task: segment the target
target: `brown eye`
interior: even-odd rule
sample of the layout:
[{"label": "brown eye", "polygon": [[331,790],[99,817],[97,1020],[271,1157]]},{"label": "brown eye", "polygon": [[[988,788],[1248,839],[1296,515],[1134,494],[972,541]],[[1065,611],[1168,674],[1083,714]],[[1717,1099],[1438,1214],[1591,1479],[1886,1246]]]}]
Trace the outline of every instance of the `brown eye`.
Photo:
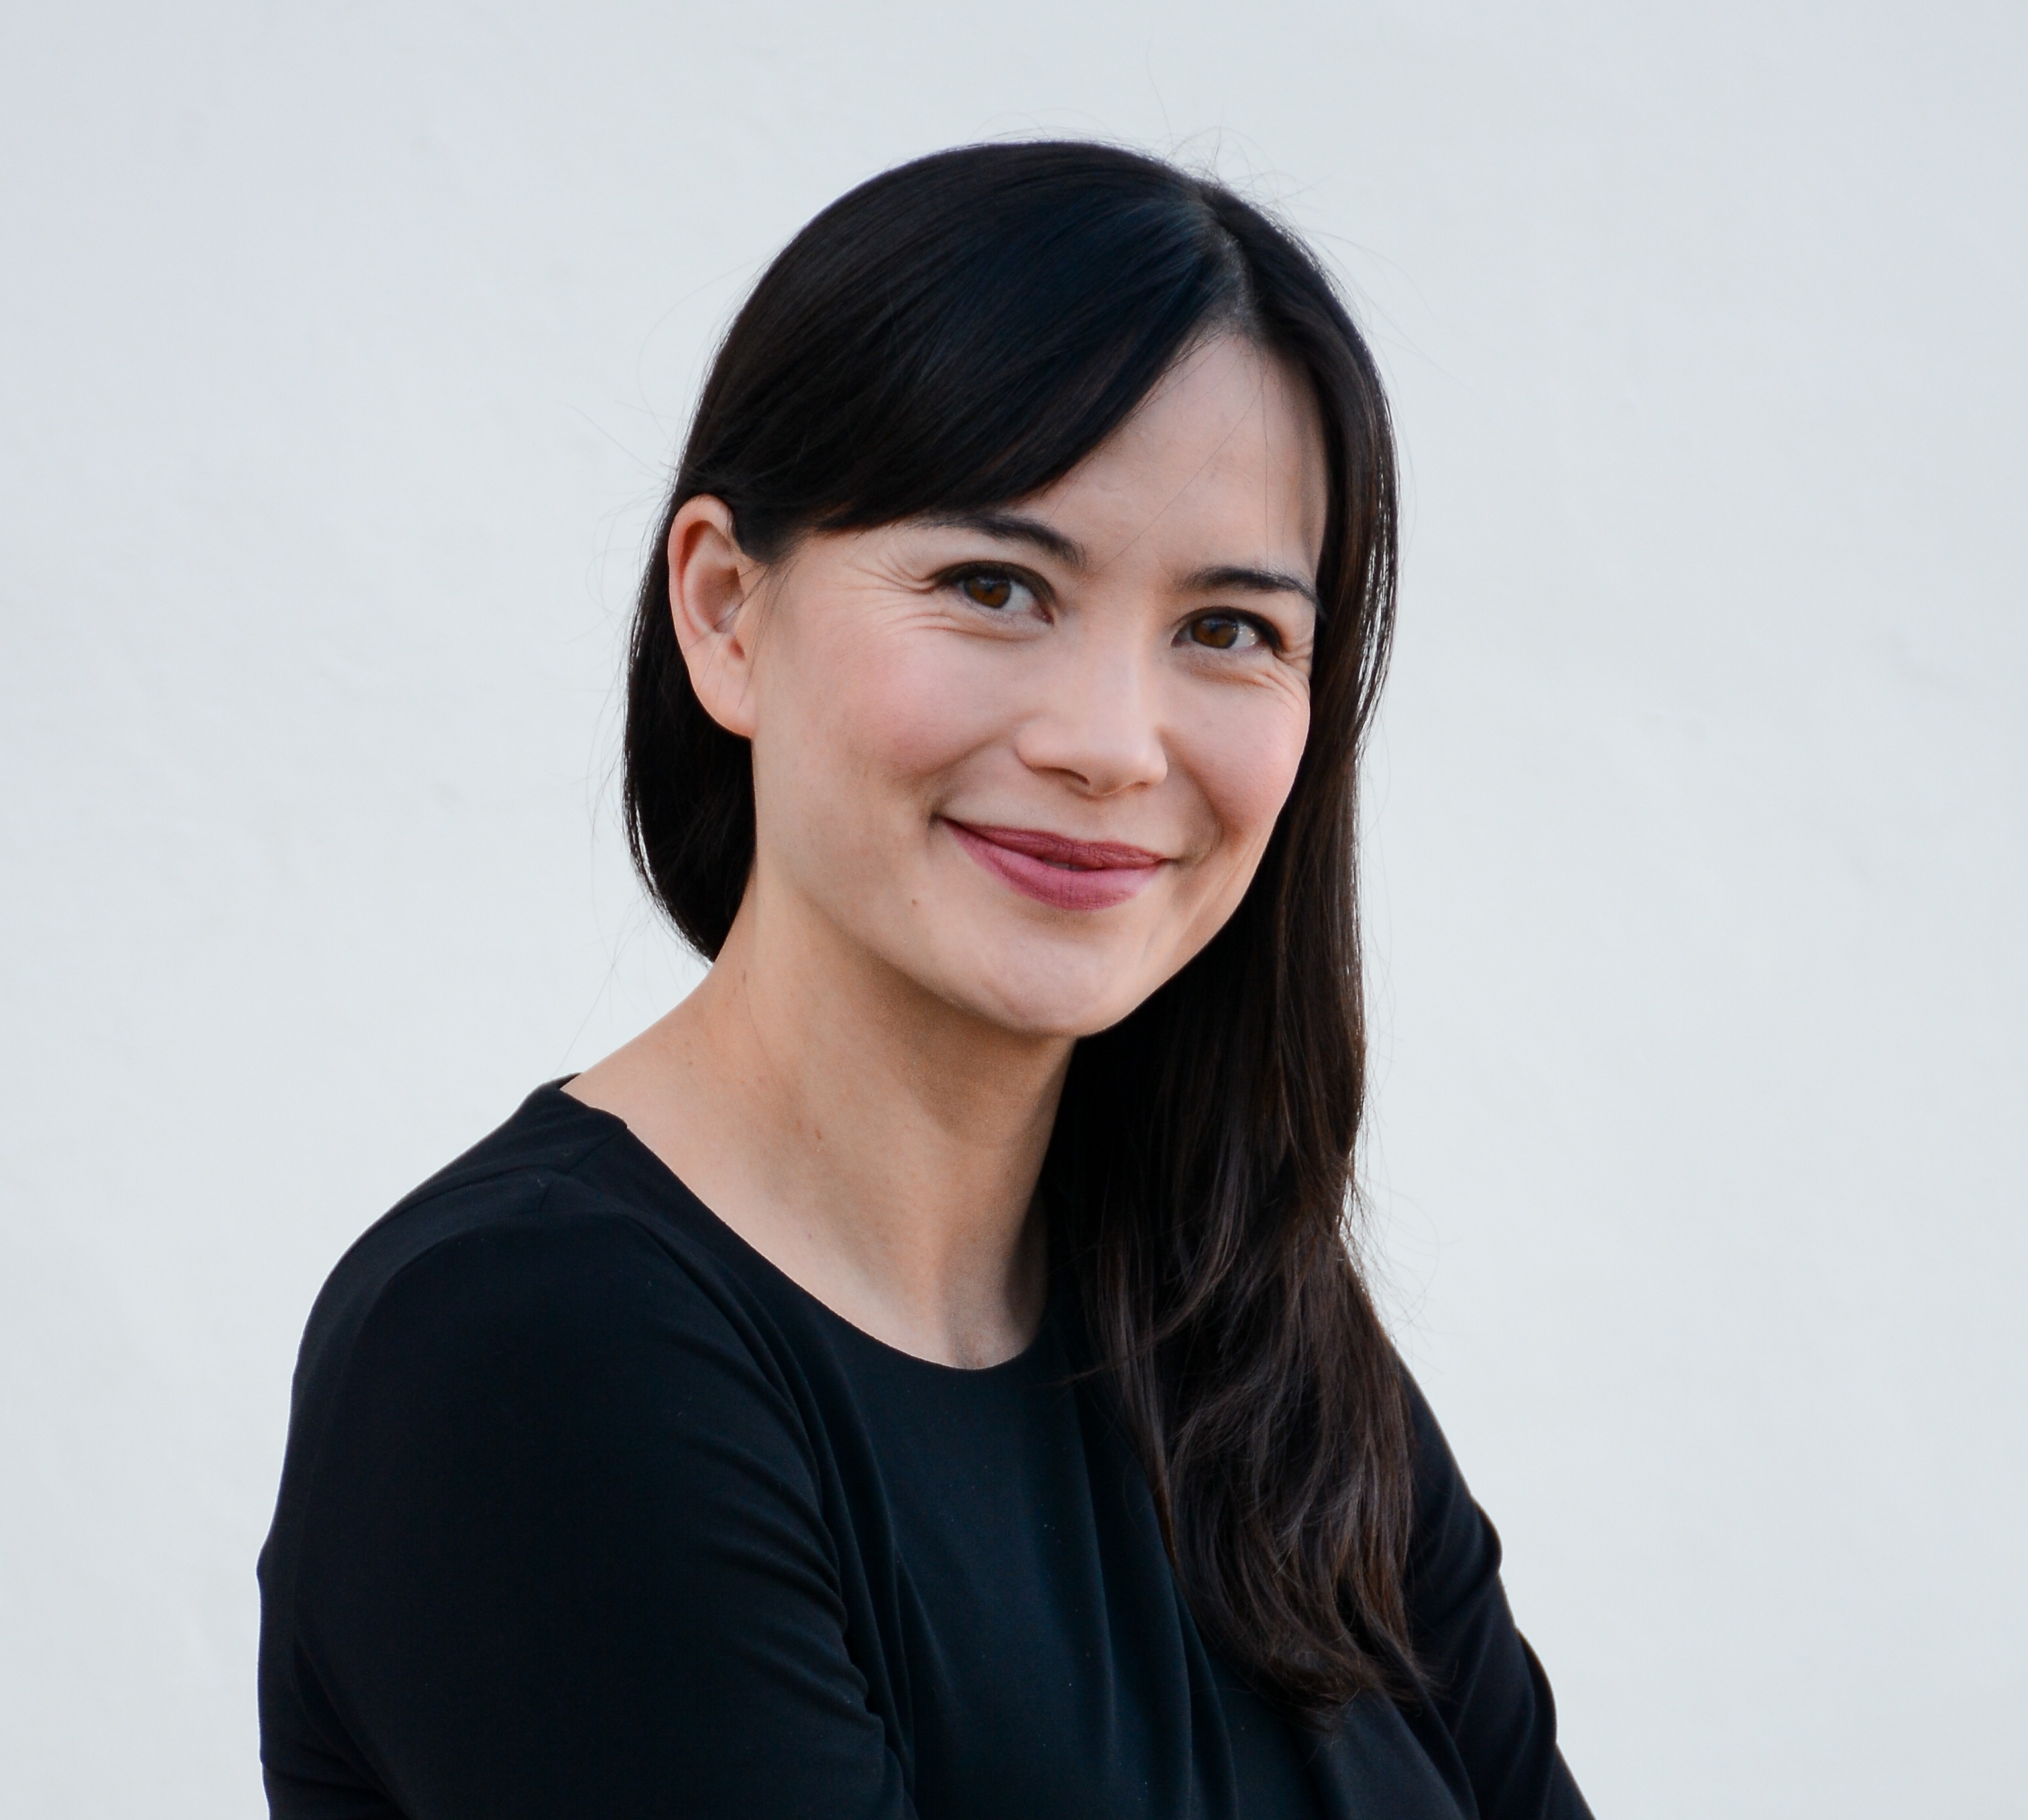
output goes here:
[{"label": "brown eye", "polygon": [[975,574],[962,578],[958,585],[969,600],[983,607],[997,609],[1008,606],[1012,597],[1014,584],[1011,578],[1002,575]]},{"label": "brown eye", "polygon": [[1252,630],[1246,622],[1231,616],[1212,615],[1193,621],[1189,630],[1192,641],[1203,646],[1223,650],[1231,649],[1238,645],[1244,634]]}]

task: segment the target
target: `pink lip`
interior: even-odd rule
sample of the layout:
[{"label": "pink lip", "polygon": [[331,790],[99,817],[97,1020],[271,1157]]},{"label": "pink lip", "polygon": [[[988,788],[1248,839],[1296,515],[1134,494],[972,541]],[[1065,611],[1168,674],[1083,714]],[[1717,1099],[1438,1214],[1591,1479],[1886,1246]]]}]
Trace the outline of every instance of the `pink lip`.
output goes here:
[{"label": "pink lip", "polygon": [[1016,890],[1055,908],[1072,910],[1097,910],[1127,901],[1145,887],[1165,862],[1162,855],[1123,844],[1079,841],[1044,830],[980,827],[946,820],[954,837],[972,858]]}]

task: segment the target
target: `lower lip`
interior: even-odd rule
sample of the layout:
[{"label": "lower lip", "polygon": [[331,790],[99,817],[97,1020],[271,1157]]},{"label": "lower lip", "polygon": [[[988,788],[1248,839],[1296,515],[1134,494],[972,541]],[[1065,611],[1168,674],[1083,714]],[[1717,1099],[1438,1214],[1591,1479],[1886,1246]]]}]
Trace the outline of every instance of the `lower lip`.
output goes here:
[{"label": "lower lip", "polygon": [[1060,909],[1083,911],[1102,909],[1121,904],[1137,896],[1155,877],[1160,863],[1138,867],[1075,869],[1056,865],[996,844],[960,823],[946,822],[954,838],[976,862],[1012,889],[1032,899]]}]

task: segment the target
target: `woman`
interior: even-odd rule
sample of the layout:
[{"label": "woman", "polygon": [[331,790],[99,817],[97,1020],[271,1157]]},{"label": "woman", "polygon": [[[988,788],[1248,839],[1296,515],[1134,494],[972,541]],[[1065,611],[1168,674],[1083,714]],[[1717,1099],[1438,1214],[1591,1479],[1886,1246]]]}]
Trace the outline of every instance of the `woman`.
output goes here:
[{"label": "woman", "polygon": [[334,1272],[305,1334],[277,1517],[261,1563],[263,1759],[279,1815],[890,1817],[1580,1814],[1556,1748],[1549,1689],[1507,1612],[1495,1541],[1383,1333],[1345,1237],[1364,1077],[1353,853],[1355,763],[1386,650],[1394,570],[1395,478],[1386,405],[1367,352],[1312,257],[1223,188],[1116,149],[1039,143],[955,150],[877,178],[819,216],[764,276],[718,353],[643,585],[630,657],[625,804],[648,886],[712,971],[660,1024],[581,1076],[552,1086],[368,1233]]}]

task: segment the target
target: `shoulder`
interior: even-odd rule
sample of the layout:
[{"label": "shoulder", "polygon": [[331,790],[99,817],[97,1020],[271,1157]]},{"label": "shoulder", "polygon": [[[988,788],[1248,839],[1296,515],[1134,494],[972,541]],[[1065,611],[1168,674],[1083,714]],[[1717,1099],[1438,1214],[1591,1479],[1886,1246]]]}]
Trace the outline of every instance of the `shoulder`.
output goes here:
[{"label": "shoulder", "polygon": [[1423,1390],[1404,1367],[1401,1376],[1410,1418],[1413,1459],[1414,1513],[1405,1585],[1414,1625],[1424,1632],[1443,1629],[1460,1606],[1482,1596],[1496,1585],[1501,1558],[1498,1535],[1475,1501],[1434,1411]]},{"label": "shoulder", "polygon": [[297,1365],[291,1446],[315,1448],[339,1407],[490,1397],[512,1383],[542,1390],[541,1401],[600,1400],[594,1382],[634,1389],[736,1381],[746,1397],[775,1405],[778,1419],[794,1420],[779,1334],[711,1230],[712,1219],[671,1177],[657,1182],[623,1124],[551,1089],[538,1089],[506,1123],[409,1195],[360,1237],[334,1269],[310,1314]]},{"label": "shoulder", "polygon": [[1406,1371],[1402,1374],[1414,1431],[1415,1519],[1404,1584],[1415,1657],[1424,1692],[1471,1787],[1478,1811],[1486,1817],[1527,1815],[1532,1820],[1587,1820],[1588,1812],[1557,1748],[1555,1701],[1542,1667],[1515,1626],[1500,1577],[1501,1548],[1499,1536],[1471,1493],[1429,1404]]},{"label": "shoulder", "polygon": [[[705,1212],[604,1115],[537,1102],[399,1205],[358,1241],[335,1271],[312,1315],[298,1367],[279,1499],[261,1562],[263,1725],[271,1740],[310,1739],[370,1777],[446,1775],[468,1792],[555,1729],[616,1762],[659,1748],[654,1712],[706,1706],[729,1648],[765,1597],[788,1601],[812,1634],[839,1623],[839,1548],[830,1522],[823,1440],[799,1352]],[[484,1807],[503,1811],[527,1796],[520,1786]],[[451,1809],[401,1798],[404,1812]]]},{"label": "shoulder", "polygon": [[626,1136],[624,1126],[571,1100],[552,1086],[534,1092],[506,1122],[402,1199],[355,1241],[333,1269],[312,1313],[311,1328],[346,1324],[424,1259],[447,1248],[466,1252],[540,1219],[552,1209],[625,1221],[646,1211],[601,1185],[597,1163]]}]

